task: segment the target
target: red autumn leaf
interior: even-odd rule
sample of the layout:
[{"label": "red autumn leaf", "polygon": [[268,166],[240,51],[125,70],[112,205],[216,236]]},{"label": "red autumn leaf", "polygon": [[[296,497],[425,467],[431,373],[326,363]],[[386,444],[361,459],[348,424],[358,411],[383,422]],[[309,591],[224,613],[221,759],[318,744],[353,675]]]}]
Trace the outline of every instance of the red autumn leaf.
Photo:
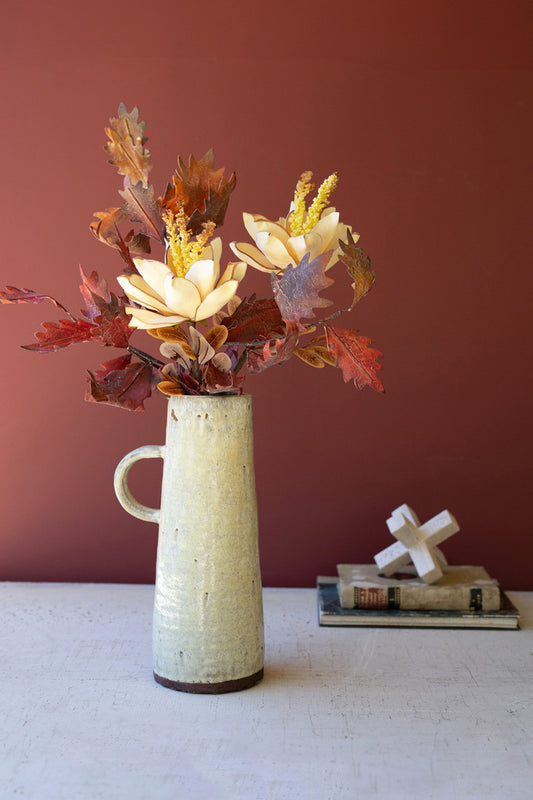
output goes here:
[{"label": "red autumn leaf", "polygon": [[203,223],[207,221],[214,221],[217,227],[223,223],[231,193],[235,189],[236,179],[234,172],[227,181],[224,175],[224,168],[217,170],[213,170],[214,158],[214,153],[211,148],[199,162],[191,154],[188,167],[179,157],[177,171],[168,186],[164,196],[161,200],[162,206],[176,213],[181,205],[189,219],[188,226],[193,235],[198,235],[202,230]]},{"label": "red autumn leaf", "polygon": [[99,307],[97,306],[95,297],[108,303],[112,300],[106,279],[100,279],[96,271],[92,271],[89,276],[85,275],[81,266],[79,267],[82,280],[80,291],[86,304],[86,309],[83,315],[92,320],[101,313]]},{"label": "red autumn leaf", "polygon": [[237,389],[239,394],[241,394],[244,381],[244,377],[240,377],[236,375],[231,371],[225,372],[218,370],[210,361],[205,371],[205,375],[204,380],[206,388],[210,394],[226,392],[230,392]]},{"label": "red autumn leaf", "polygon": [[99,340],[106,346],[127,347],[131,335],[133,330],[129,325],[131,318],[125,310],[125,306],[122,300],[108,290],[107,281],[99,279],[98,275],[95,270],[87,277],[80,266],[82,281],[80,289],[86,304],[84,315],[94,324],[92,338]]},{"label": "red autumn leaf", "polygon": [[131,362],[131,355],[125,355],[102,364],[100,369],[93,373],[89,372],[90,377],[85,399],[92,402],[100,402],[134,411],[144,409],[143,402],[151,395],[152,377],[152,367],[142,362]]},{"label": "red autumn leaf", "polygon": [[278,305],[272,297],[256,301],[254,293],[250,298],[245,298],[231,315],[222,319],[220,324],[224,325],[228,330],[228,340],[233,343],[244,344],[270,339],[285,333],[285,326]]},{"label": "red autumn leaf", "polygon": [[118,110],[118,118],[110,118],[110,127],[105,129],[109,140],[103,149],[111,156],[109,163],[117,167],[119,174],[127,176],[135,183],[141,182],[142,186],[148,184],[148,174],[151,169],[150,158],[150,151],[144,147],[147,140],[144,136],[145,122],[138,119],[139,113],[138,108],[134,107],[132,111],[128,112],[125,105],[121,103]]},{"label": "red autumn leaf", "polygon": [[93,323],[84,319],[64,319],[57,322],[45,322],[41,324],[44,331],[39,330],[35,334],[38,343],[22,346],[26,350],[44,353],[52,352],[68,346],[74,343],[92,341],[95,327]]},{"label": "red autumn leaf", "polygon": [[321,254],[310,262],[308,252],[296,267],[288,266],[280,277],[272,273],[271,278],[274,296],[283,318],[295,322],[315,316],[313,309],[331,306],[332,301],[319,296],[319,292],[332,284],[333,280],[326,276],[325,271],[331,255],[331,250]]},{"label": "red autumn leaf", "polygon": [[125,202],[122,207],[132,221],[140,223],[142,227],[142,233],[149,237],[156,239],[164,244],[164,225],[161,210],[161,206],[154,196],[154,191],[152,186],[145,187],[141,182],[133,184],[127,176],[124,181],[124,189],[118,193],[123,197]]},{"label": "red autumn leaf", "polygon": [[45,294],[41,294],[29,289],[21,289],[11,286],[6,286],[5,291],[0,291],[0,302],[4,304],[13,303],[39,303],[45,300],[49,300],[64,311],[69,314],[68,310],[52,296]]},{"label": "red autumn leaf", "polygon": [[354,290],[354,298],[351,308],[364,296],[369,292],[373,284],[375,278],[375,274],[371,268],[371,263],[369,258],[360,247],[357,247],[350,231],[348,229],[347,234],[348,239],[346,244],[339,239],[339,244],[342,254],[339,258],[346,266],[350,275],[353,280],[352,287]]},{"label": "red autumn leaf", "polygon": [[278,339],[274,342],[266,342],[261,353],[251,350],[247,352],[247,359],[248,371],[252,374],[256,374],[263,371],[269,367],[282,364],[291,357],[298,341],[298,328],[296,324],[292,322],[287,322],[287,335],[282,339]]},{"label": "red autumn leaf", "polygon": [[382,365],[378,360],[383,354],[376,349],[371,347],[372,341],[369,337],[357,336],[357,331],[346,330],[325,325],[328,348],[331,353],[337,356],[338,366],[342,369],[344,381],[348,382],[352,378],[357,389],[362,389],[367,386],[384,393],[384,388],[376,373],[382,369]]}]

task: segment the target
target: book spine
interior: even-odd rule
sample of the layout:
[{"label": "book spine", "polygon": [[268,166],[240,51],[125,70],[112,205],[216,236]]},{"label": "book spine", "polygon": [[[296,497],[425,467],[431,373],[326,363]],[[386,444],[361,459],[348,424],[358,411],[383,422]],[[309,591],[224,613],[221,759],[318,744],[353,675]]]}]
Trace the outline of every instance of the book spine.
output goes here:
[{"label": "book spine", "polygon": [[363,587],[343,586],[341,590],[342,606],[346,608],[364,609],[413,610],[425,609],[462,610],[478,611],[485,610],[498,610],[500,602],[499,591],[497,587],[482,588],[478,587],[465,587],[451,591],[442,587]]}]

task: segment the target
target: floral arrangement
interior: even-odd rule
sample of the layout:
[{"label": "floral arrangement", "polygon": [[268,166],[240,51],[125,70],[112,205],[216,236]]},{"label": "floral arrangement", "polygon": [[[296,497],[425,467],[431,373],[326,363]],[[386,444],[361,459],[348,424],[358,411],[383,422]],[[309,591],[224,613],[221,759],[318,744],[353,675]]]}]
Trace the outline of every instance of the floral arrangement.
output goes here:
[{"label": "floral arrangement", "polygon": [[[273,221],[260,214],[243,213],[245,227],[253,242],[233,242],[230,246],[237,259],[221,270],[222,242],[213,232],[222,224],[236,181],[234,173],[226,180],[223,169],[215,170],[212,149],[198,162],[191,155],[188,166],[181,160],[163,196],[156,198],[147,178],[152,165],[137,107],[130,112],[121,103],[117,118],[111,118],[105,150],[123,178],[122,205],[96,213],[90,229],[97,239],[116,250],[124,262],[118,281],[125,295],[116,296],[94,270],[89,276],[81,270],[81,293],[86,307],[77,318],[52,296],[10,286],[0,293],[2,303],[36,303],[49,299],[67,314],[67,318],[44,323],[27,350],[48,354],[77,342],[95,341],[125,351],[89,374],[86,399],[132,410],[142,409],[154,386],[165,395],[242,393],[245,373],[255,374],[295,356],[314,368],[340,367],[345,382],[352,380],[359,390],[367,386],[384,391],[379,376],[381,353],[371,346],[371,339],[331,324],[344,311],[349,311],[371,289],[375,277],[368,258],[357,244],[359,237],[328,202],[339,178],[336,172],[324,180],[310,204],[312,172],[302,173],[286,217]],[[329,270],[340,262],[346,268],[354,293],[351,305],[317,320],[315,312],[333,304],[320,294],[333,283]],[[271,296],[263,299],[237,296],[249,266],[270,276]],[[161,361],[130,343],[134,331],[141,330],[160,341]],[[153,241],[161,248],[161,260],[150,257]]]}]

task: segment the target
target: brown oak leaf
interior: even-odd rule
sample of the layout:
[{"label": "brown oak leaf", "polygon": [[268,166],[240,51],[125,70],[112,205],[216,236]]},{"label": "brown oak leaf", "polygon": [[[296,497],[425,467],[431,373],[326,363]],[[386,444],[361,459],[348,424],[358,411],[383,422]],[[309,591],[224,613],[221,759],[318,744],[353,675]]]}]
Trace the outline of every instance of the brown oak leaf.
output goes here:
[{"label": "brown oak leaf", "polygon": [[139,182],[134,185],[127,176],[124,181],[124,189],[118,193],[124,198],[123,209],[132,221],[140,223],[142,228],[142,233],[149,237],[156,239],[164,244],[164,223],[162,218],[161,207],[159,203],[154,196],[154,191],[152,186],[145,187]]},{"label": "brown oak leaf", "polygon": [[105,129],[109,140],[103,149],[111,156],[109,163],[118,168],[119,174],[129,177],[134,184],[141,182],[145,187],[148,182],[148,174],[151,170],[150,157],[150,151],[144,147],[147,140],[144,136],[145,121],[139,122],[139,109],[135,107],[129,113],[125,105],[121,103],[118,110],[118,118],[110,118],[110,127]]},{"label": "brown oak leaf", "polygon": [[122,208],[112,207],[103,212],[94,212],[95,220],[91,222],[90,229],[94,236],[100,241],[120,251],[125,260],[135,269],[130,254],[143,255],[150,253],[150,244],[149,239],[144,233],[136,233],[132,230],[124,236],[120,232],[118,226],[129,218],[128,213]]},{"label": "brown oak leaf", "polygon": [[378,360],[383,354],[378,350],[370,346],[373,342],[370,338],[357,335],[357,331],[352,331],[325,325],[329,352],[337,356],[338,366],[342,369],[344,382],[353,379],[355,387],[362,390],[366,385],[380,392],[385,392],[383,385],[377,375],[378,371],[382,369],[382,365]]},{"label": "brown oak leaf", "polygon": [[296,267],[288,266],[280,277],[272,273],[271,278],[274,296],[281,313],[283,319],[298,323],[303,319],[307,319],[315,316],[313,309],[327,307],[331,305],[333,301],[319,296],[319,292],[332,284],[333,280],[325,275],[325,271],[331,256],[331,250],[321,254],[311,261],[307,252]]},{"label": "brown oak leaf", "polygon": [[214,221],[217,227],[223,224],[230,196],[236,185],[236,177],[234,172],[227,181],[224,175],[224,168],[213,170],[214,158],[214,153],[211,148],[198,162],[191,154],[188,167],[179,157],[177,170],[167,187],[164,197],[160,199],[163,207],[175,213],[182,207],[189,219],[188,226],[193,235],[198,235],[202,230],[203,224],[208,221]]},{"label": "brown oak leaf", "polygon": [[357,247],[350,231],[347,231],[348,240],[346,243],[340,240],[339,243],[342,253],[339,259],[347,268],[348,272],[353,280],[352,287],[354,290],[354,297],[351,308],[363,297],[370,291],[375,279],[375,274],[371,268],[371,262],[369,258],[360,247]]}]

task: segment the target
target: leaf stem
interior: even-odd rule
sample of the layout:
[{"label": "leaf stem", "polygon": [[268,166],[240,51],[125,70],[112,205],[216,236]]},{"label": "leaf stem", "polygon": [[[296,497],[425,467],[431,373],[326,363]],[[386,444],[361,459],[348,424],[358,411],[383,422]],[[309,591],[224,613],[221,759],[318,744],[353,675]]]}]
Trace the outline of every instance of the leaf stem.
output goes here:
[{"label": "leaf stem", "polygon": [[234,374],[237,374],[243,366],[245,362],[247,353],[246,349],[244,349],[235,366],[234,371],[233,369]]},{"label": "leaf stem", "polygon": [[164,362],[161,361],[140,350],[132,345],[128,344],[127,346],[127,350],[138,357],[141,360],[147,364],[149,364],[159,369],[164,366]]}]

